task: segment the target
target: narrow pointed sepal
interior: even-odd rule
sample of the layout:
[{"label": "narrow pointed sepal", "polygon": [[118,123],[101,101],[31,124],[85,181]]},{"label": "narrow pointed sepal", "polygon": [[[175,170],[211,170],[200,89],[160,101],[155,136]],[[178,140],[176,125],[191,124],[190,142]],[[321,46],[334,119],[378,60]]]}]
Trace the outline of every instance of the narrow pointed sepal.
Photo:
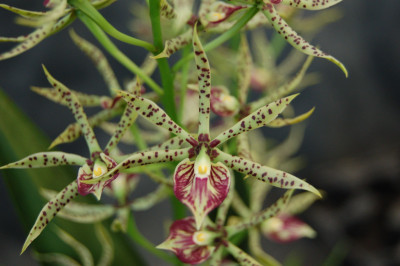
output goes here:
[{"label": "narrow pointed sepal", "polygon": [[102,151],[98,143],[92,128],[90,125],[86,115],[81,104],[76,96],[63,84],[50,75],[50,74],[47,70],[43,65],[44,72],[49,82],[53,87],[57,91],[58,91],[62,98],[61,101],[66,103],[67,106],[74,115],[75,118],[79,125],[84,136],[90,151],[90,155],[91,154]]},{"label": "narrow pointed sepal", "polygon": [[238,122],[230,128],[219,134],[211,143],[211,148],[221,144],[231,138],[236,136],[240,134],[266,125],[276,118],[280,113],[284,111],[287,106],[298,94],[296,94],[278,100],[262,107],[252,113]]},{"label": "narrow pointed sepal", "polygon": [[37,168],[57,166],[64,165],[84,165],[87,159],[79,155],[61,152],[42,152],[40,153],[36,153],[28,156],[18,161],[8,164],[4,166],[0,167],[0,169],[15,168]]},{"label": "narrow pointed sepal", "polygon": [[231,255],[238,261],[240,265],[247,266],[261,266],[263,265],[258,262],[251,256],[230,242],[227,242],[226,247],[226,248]]},{"label": "narrow pointed sepal", "polygon": [[228,169],[221,163],[205,165],[197,164],[186,159],[177,165],[174,175],[174,192],[176,197],[183,203],[188,206],[191,211],[194,215],[196,222],[196,228],[200,229],[206,215],[222,203],[228,194],[230,185],[230,174]]},{"label": "narrow pointed sepal", "polygon": [[269,127],[278,128],[282,127],[296,124],[301,122],[305,120],[311,116],[315,109],[314,107],[307,112],[301,115],[297,116],[293,118],[277,118],[266,125]]},{"label": "narrow pointed sepal", "polygon": [[21,254],[25,251],[28,246],[37,238],[47,225],[56,215],[60,210],[64,208],[66,204],[67,204],[74,198],[78,195],[78,188],[77,183],[78,182],[74,181],[66,187],[60,192],[51,200],[43,207],[25,242],[22,249]]},{"label": "narrow pointed sepal", "polygon": [[199,125],[198,134],[204,134],[209,135],[210,106],[211,88],[211,72],[209,62],[201,43],[197,33],[197,29],[196,24],[193,33],[193,50],[194,50],[197,72],[199,96],[199,117],[198,121]]},{"label": "narrow pointed sepal", "polygon": [[332,56],[320,50],[314,46],[309,43],[296,33],[280,16],[276,10],[271,3],[265,3],[263,11],[264,14],[270,22],[277,32],[279,34],[288,42],[295,48],[304,53],[310,55],[326,59],[332,62],[338,66],[344,73],[347,78],[348,74],[347,70],[343,64],[338,60]]},{"label": "narrow pointed sepal", "polygon": [[[68,205],[63,208],[57,215],[57,216],[67,220],[79,223],[93,223],[101,221],[106,219],[110,217],[115,214],[116,210],[115,206],[107,205],[92,204],[77,202],[72,200]],[[41,189],[40,194],[49,201],[56,196],[57,192],[51,190],[45,189]]]},{"label": "narrow pointed sepal", "polygon": [[215,248],[215,247],[208,245],[199,246],[194,240],[194,238],[196,231],[196,225],[194,217],[187,217],[187,218],[180,220],[175,221],[170,228],[170,233],[168,237],[164,242],[157,246],[157,248],[162,249],[169,250],[175,253],[179,260],[185,263],[193,265],[195,264],[199,264],[207,260],[211,255]]},{"label": "narrow pointed sepal", "polygon": [[282,0],[281,4],[283,4],[302,9],[313,10],[319,10],[328,8],[341,2],[343,0],[323,0],[319,1],[311,0]]},{"label": "narrow pointed sepal", "polygon": [[176,37],[166,41],[164,47],[163,51],[157,55],[152,57],[152,58],[157,59],[164,58],[168,58],[175,53],[184,47],[192,41],[192,37],[193,33],[192,34],[192,29],[190,29]]},{"label": "narrow pointed sepal", "polygon": [[322,197],[320,193],[316,188],[304,181],[286,172],[265,166],[259,164],[249,160],[228,154],[218,150],[218,157],[215,159],[223,163],[227,166],[239,172],[247,175],[250,177],[254,177],[261,181],[265,182],[271,185],[279,188],[290,189],[300,189],[305,190],[311,192],[320,197]]},{"label": "narrow pointed sepal", "polygon": [[128,104],[133,110],[137,112],[146,119],[156,125],[166,129],[170,132],[180,137],[185,140],[192,145],[197,145],[197,141],[192,136],[173,121],[157,104],[149,100],[139,96],[134,95],[124,91],[119,91],[118,93]]},{"label": "narrow pointed sepal", "polygon": [[115,95],[117,91],[121,89],[114,72],[109,64],[107,59],[104,55],[101,50],[91,43],[84,39],[79,36],[75,31],[71,30],[70,35],[75,44],[90,58],[95,65],[98,71],[102,76],[108,87],[111,95]]}]

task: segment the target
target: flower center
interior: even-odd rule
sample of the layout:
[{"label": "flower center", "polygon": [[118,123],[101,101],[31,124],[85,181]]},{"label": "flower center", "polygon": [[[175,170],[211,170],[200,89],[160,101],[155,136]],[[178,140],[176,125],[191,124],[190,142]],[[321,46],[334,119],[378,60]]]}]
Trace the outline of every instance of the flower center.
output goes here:
[{"label": "flower center", "polygon": [[101,167],[97,167],[96,170],[95,168],[93,172],[94,176],[94,177],[98,177],[98,176],[102,175],[103,172]]},{"label": "flower center", "polygon": [[207,173],[208,168],[207,165],[199,165],[198,168],[198,173],[203,175]]}]

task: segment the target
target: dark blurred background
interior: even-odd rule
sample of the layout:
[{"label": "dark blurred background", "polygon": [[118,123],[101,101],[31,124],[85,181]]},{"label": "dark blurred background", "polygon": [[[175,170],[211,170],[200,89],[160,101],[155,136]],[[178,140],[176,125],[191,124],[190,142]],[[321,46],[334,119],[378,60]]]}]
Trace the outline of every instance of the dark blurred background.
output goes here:
[{"label": "dark blurred background", "polygon": [[[312,42],[342,61],[350,72],[347,80],[336,66],[323,59],[315,59],[310,70],[318,70],[323,79],[320,84],[304,91],[298,100],[307,108],[316,105],[316,110],[308,122],[305,139],[300,152],[307,160],[307,167],[296,175],[308,180],[313,185],[326,191],[325,199],[317,203],[302,216],[318,233],[316,240],[304,240],[285,246],[266,244],[280,261],[293,252],[305,260],[304,265],[322,265],[330,256],[343,257],[340,265],[400,265],[400,109],[400,37],[398,30],[400,23],[400,2],[396,0],[377,1],[371,0],[344,0],[339,6],[343,13],[342,19],[326,27]],[[73,44],[65,30],[43,42],[33,49],[17,57],[0,62],[0,85],[10,96],[38,125],[50,138],[54,138],[74,119],[65,108],[52,103],[29,90],[30,85],[47,86],[41,67],[42,62],[55,77],[71,88],[87,92],[106,93],[106,87],[89,60],[82,60],[82,54]],[[0,178],[0,208],[3,214],[0,220],[0,265],[36,265],[27,253],[20,257],[18,255],[26,235],[19,223]],[[126,33],[130,14],[127,10],[131,1],[120,0],[102,13],[119,29]],[[29,32],[26,28],[9,26],[15,16],[0,9],[0,36],[13,36]],[[41,1],[27,1],[9,0],[2,3],[34,10],[42,10]],[[85,148],[83,140],[74,145],[61,145],[60,150],[87,155],[87,149],[77,150],[80,144]],[[147,236],[156,244],[164,240],[163,229],[153,229]],[[120,80],[130,78],[131,74],[112,60],[112,65]],[[139,227],[146,225],[152,217],[141,213],[137,218]],[[71,26],[85,36],[89,36],[80,23],[76,22]],[[0,52],[9,49],[12,45],[0,44]],[[136,55],[138,60],[142,59],[141,55]],[[123,50],[128,46],[121,45]]]}]

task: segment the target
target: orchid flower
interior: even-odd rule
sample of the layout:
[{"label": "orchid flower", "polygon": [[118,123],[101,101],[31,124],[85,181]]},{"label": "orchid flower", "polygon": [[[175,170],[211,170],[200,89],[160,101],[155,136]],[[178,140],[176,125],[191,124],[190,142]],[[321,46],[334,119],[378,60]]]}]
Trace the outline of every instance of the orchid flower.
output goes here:
[{"label": "orchid flower", "polygon": [[294,190],[288,191],[270,207],[255,214],[247,216],[246,219],[241,220],[234,224],[225,225],[225,218],[234,194],[232,189],[227,198],[218,210],[216,222],[207,220],[200,231],[196,226],[196,222],[194,217],[188,217],[174,222],[171,226],[169,235],[163,243],[157,246],[157,248],[169,250],[173,252],[182,262],[190,264],[199,264],[211,258],[210,265],[219,265],[218,261],[222,260],[222,254],[223,250],[227,251],[240,262],[244,262],[253,263],[250,265],[262,265],[245,252],[231,243],[229,239],[239,233],[245,230],[249,230],[264,222],[266,222],[273,218],[286,208],[286,206]]},{"label": "orchid flower", "polygon": [[[198,129],[197,135],[192,135],[178,125],[155,103],[151,101],[121,90],[119,94],[133,110],[151,122],[168,130],[191,146],[187,148],[141,152],[140,163],[146,164],[167,161],[180,161],[175,170],[174,177],[174,192],[176,197],[190,209],[194,216],[196,223],[196,228],[200,229],[207,214],[221,204],[227,196],[231,182],[231,178],[228,168],[232,169],[253,177],[277,187],[289,189],[304,189],[319,195],[318,191],[312,186],[304,181],[282,171],[267,167],[252,161],[225,153],[218,149],[218,146],[232,138],[245,132],[264,126],[275,119],[297,95],[293,95],[263,106],[247,116],[211,140],[209,127],[210,119],[211,75],[209,62],[195,29],[193,39],[193,46],[198,77],[199,93],[199,106]],[[99,177],[99,180],[109,180],[116,174],[137,164],[138,158],[134,155],[119,163],[116,167]],[[86,183],[95,183],[95,180],[87,180]]]}]

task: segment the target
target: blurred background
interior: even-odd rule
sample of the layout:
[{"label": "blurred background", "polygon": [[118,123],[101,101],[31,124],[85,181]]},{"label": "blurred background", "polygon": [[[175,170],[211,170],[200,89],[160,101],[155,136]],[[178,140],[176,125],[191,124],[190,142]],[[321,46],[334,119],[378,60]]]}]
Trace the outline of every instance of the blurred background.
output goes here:
[{"label": "blurred background", "polygon": [[[303,265],[321,265],[333,256],[342,257],[341,265],[400,265],[400,87],[400,37],[398,30],[400,23],[400,2],[395,0],[378,1],[370,0],[344,0],[338,6],[344,15],[340,20],[329,25],[313,39],[312,43],[333,55],[345,64],[349,72],[348,78],[334,65],[323,59],[314,59],[310,70],[321,73],[322,82],[304,91],[299,99],[305,109],[315,106],[316,110],[308,121],[304,142],[299,152],[307,161],[307,165],[298,175],[327,193],[325,199],[316,203],[301,216],[319,233],[315,240],[301,240],[288,246],[265,243],[271,254],[283,262],[287,256],[297,256],[304,260]],[[82,54],[72,43],[66,30],[19,56],[0,62],[0,85],[17,105],[53,140],[73,119],[68,110],[37,95],[29,89],[31,85],[43,86],[47,85],[41,66],[45,64],[51,74],[71,88],[90,93],[106,92],[106,86],[88,59],[82,60]],[[18,256],[26,235],[19,221],[0,177],[0,208],[3,214],[0,220],[0,265],[36,265],[28,253]],[[130,1],[120,1],[101,12],[121,31],[129,33],[128,26]],[[29,32],[29,29],[11,25],[15,15],[0,9],[0,36],[13,36]],[[42,1],[3,0],[2,3],[33,10],[42,10]],[[59,146],[64,151],[87,155],[86,145],[81,139],[78,143]],[[159,222],[148,214],[137,214],[138,226],[145,232],[144,226]],[[152,242],[159,243],[164,239],[163,227],[150,231],[147,235]],[[119,79],[124,80],[132,76],[114,61],[110,60]],[[72,26],[79,33],[86,37],[90,35],[77,20]],[[9,49],[12,45],[0,43],[0,52]],[[136,55],[130,54],[134,60],[142,60],[141,49]],[[166,206],[157,206],[156,210],[161,211]],[[129,47],[119,43],[122,50]]]}]

